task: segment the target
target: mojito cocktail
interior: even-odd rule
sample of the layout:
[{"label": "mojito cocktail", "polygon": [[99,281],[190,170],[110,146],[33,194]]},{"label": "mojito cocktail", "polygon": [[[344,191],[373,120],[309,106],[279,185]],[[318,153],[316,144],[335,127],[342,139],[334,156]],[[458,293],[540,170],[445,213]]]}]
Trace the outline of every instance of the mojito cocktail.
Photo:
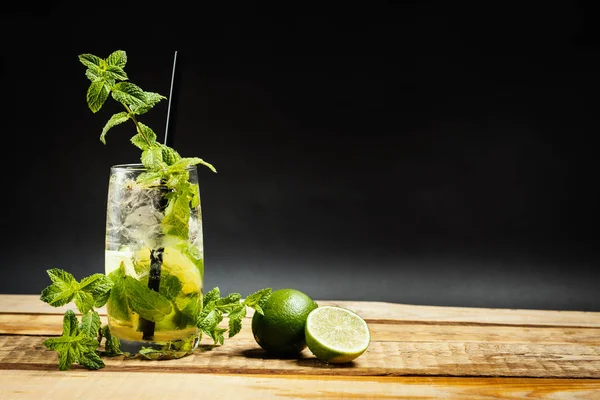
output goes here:
[{"label": "mojito cocktail", "polygon": [[177,358],[190,353],[197,346],[198,338],[197,317],[202,310],[203,280],[203,241],[201,211],[196,166],[191,166],[178,178],[183,180],[185,190],[175,192],[159,179],[153,179],[141,164],[112,166],[108,190],[105,259],[105,272],[114,283],[107,305],[108,321],[111,333],[120,339],[122,350],[133,355],[138,353],[153,358]]}]

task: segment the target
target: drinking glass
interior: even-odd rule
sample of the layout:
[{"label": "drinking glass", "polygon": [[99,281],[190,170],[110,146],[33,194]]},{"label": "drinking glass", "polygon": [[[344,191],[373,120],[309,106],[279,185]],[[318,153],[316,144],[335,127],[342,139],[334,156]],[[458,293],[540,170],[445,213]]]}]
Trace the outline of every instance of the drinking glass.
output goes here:
[{"label": "drinking glass", "polygon": [[204,263],[202,224],[197,171],[194,165],[186,169],[191,190],[198,198],[194,201],[189,201],[189,213],[179,213],[168,218],[188,218],[188,230],[173,232],[165,227],[165,215],[175,198],[173,193],[161,180],[150,181],[138,178],[147,174],[143,164],[123,164],[111,166],[107,202],[105,257],[105,272],[114,283],[107,305],[108,324],[111,334],[119,339],[122,351],[133,356],[139,354],[151,359],[177,358],[190,354],[198,344],[199,331],[195,322],[202,309]]}]

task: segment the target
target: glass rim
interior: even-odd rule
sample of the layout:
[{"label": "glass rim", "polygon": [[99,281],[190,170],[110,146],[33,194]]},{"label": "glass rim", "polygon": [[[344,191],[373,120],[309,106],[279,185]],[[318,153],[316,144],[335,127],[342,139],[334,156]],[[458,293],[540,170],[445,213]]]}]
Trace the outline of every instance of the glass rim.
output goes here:
[{"label": "glass rim", "polygon": [[[135,172],[143,172],[147,171],[146,167],[141,163],[125,163],[123,164],[117,164],[113,165],[110,167],[111,171],[119,171],[126,172],[124,171]],[[197,170],[197,166],[195,165],[188,165],[185,169],[190,171]]]}]

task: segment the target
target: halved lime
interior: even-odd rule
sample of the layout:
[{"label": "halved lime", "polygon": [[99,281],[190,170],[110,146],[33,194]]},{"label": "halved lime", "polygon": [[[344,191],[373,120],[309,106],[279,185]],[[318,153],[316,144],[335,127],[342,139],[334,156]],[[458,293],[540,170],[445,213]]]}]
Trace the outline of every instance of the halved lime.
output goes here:
[{"label": "halved lime", "polygon": [[332,306],[322,306],[313,310],[308,316],[305,329],[306,342],[309,349],[318,359],[332,363],[346,363],[352,361],[364,353],[370,344],[370,332],[366,321],[356,313],[344,308]]}]

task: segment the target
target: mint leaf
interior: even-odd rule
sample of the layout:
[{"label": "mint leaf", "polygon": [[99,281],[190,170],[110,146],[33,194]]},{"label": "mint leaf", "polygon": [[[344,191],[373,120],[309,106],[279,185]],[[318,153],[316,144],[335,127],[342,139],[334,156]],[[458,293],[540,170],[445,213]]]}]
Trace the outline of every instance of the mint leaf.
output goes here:
[{"label": "mint leaf", "polygon": [[228,331],[227,330],[226,328],[220,328],[218,327],[216,328],[210,332],[209,336],[214,340],[214,344],[224,345],[224,332]]},{"label": "mint leaf", "polygon": [[151,360],[156,360],[160,359],[163,354],[163,349],[156,349],[152,347],[142,347],[139,351],[138,353],[146,359]]},{"label": "mint leaf", "polygon": [[100,292],[98,288],[98,292],[93,294],[94,300],[94,307],[98,308],[104,306],[107,302],[110,296],[110,293],[112,289],[112,281],[111,284],[111,288],[104,292]]},{"label": "mint leaf", "polygon": [[78,322],[77,317],[72,310],[67,310],[64,315],[63,320],[63,331],[62,336],[74,336],[78,334]]},{"label": "mint leaf", "polygon": [[125,66],[127,61],[127,57],[126,52],[121,50],[117,50],[112,53],[107,57],[106,61],[109,67],[110,66],[114,66],[122,68],[126,67]]},{"label": "mint leaf", "polygon": [[[83,340],[77,343],[77,349],[80,354],[76,359],[79,364],[91,370],[97,370],[102,368],[106,365],[95,351],[98,346],[97,341],[93,340],[87,341]],[[90,351],[91,347],[95,350]]]},{"label": "mint leaf", "polygon": [[198,292],[189,293],[175,297],[175,304],[178,310],[184,315],[193,321],[197,321],[200,312],[202,308],[202,302]]},{"label": "mint leaf", "polygon": [[129,82],[119,82],[112,87],[112,97],[117,101],[121,103],[126,106],[131,106],[129,105],[137,106],[144,105],[146,100],[145,92],[141,88],[134,84]]},{"label": "mint leaf", "polygon": [[[223,334],[228,330],[230,338],[236,335],[241,331],[243,320],[247,313],[246,304],[247,303],[254,307],[260,308],[259,304],[264,304],[271,292],[270,288],[258,291],[249,296],[244,302],[240,303],[241,297],[239,293],[232,293],[221,299],[218,286],[204,295],[204,308],[198,317],[197,321],[197,325],[201,331],[209,336],[213,339],[215,344],[223,344],[224,340]],[[229,317],[228,329],[220,328],[218,326],[223,319],[224,313]]]},{"label": "mint leaf", "polygon": [[184,170],[189,166],[201,164],[206,166],[214,172],[217,172],[213,165],[207,162],[200,158],[196,157],[186,157],[179,160],[169,168],[169,172],[175,172],[179,171]]},{"label": "mint leaf", "polygon": [[79,288],[79,284],[71,274],[61,269],[54,268],[46,271],[53,283],[42,291],[40,299],[52,306],[57,307],[65,305],[72,301],[76,293]]},{"label": "mint leaf", "polygon": [[147,150],[156,143],[156,139],[157,137],[153,130],[147,126],[139,122],[138,123],[138,129],[139,129],[138,133],[131,138],[131,141],[134,145],[142,150]]},{"label": "mint leaf", "polygon": [[90,85],[87,92],[86,99],[88,106],[92,112],[96,113],[103,105],[108,97],[109,93],[109,89],[105,85],[105,83],[103,79],[93,81]]},{"label": "mint leaf", "polygon": [[124,280],[126,292],[131,308],[143,318],[150,321],[159,322],[172,312],[172,306],[170,301],[160,294],[150,289],[142,283],[131,277],[125,276]]},{"label": "mint leaf", "polygon": [[103,79],[103,75],[100,70],[87,69],[85,73],[87,78],[91,81],[93,82],[97,80],[101,80]]},{"label": "mint leaf", "polygon": [[123,123],[130,119],[130,117],[129,113],[125,112],[121,112],[114,114],[105,125],[103,129],[101,134],[100,139],[102,143],[106,144],[105,137],[108,131],[115,126]]},{"label": "mint leaf", "polygon": [[200,201],[199,186],[197,185],[192,185],[190,193],[191,197],[190,207],[194,208],[198,207],[200,205]]},{"label": "mint leaf", "polygon": [[120,267],[109,274],[109,278],[113,284],[110,294],[109,300],[107,304],[107,312],[114,318],[121,321],[131,321],[131,316],[129,308],[129,301],[126,294],[125,281],[125,267],[122,261]]},{"label": "mint leaf", "polygon": [[264,315],[262,307],[271,294],[273,289],[269,288],[266,288],[258,291],[250,295],[244,300],[243,304],[253,309],[260,314]]},{"label": "mint leaf", "polygon": [[172,174],[178,174],[185,173],[189,165],[186,159],[179,157],[180,158],[173,163],[167,168],[167,173]]},{"label": "mint leaf", "polygon": [[167,167],[167,170],[165,174],[167,178],[166,183],[169,189],[172,189],[174,196],[172,197],[179,196],[188,195],[190,192],[190,186],[193,186],[188,182],[189,178],[189,174],[187,171],[175,172],[169,171]]},{"label": "mint leaf", "polygon": [[185,339],[176,341],[171,341],[167,342],[161,346],[146,347],[142,347],[139,353],[144,359],[155,360],[178,359],[193,351],[197,339],[193,336],[192,336]]},{"label": "mint leaf", "polygon": [[160,180],[162,176],[162,173],[158,172],[143,172],[136,178],[136,182],[141,185],[148,184],[152,183],[158,185]]},{"label": "mint leaf", "polygon": [[91,294],[80,290],[76,291],[73,299],[76,306],[79,311],[84,314],[93,309],[94,305],[94,299]]},{"label": "mint leaf", "polygon": [[96,311],[90,311],[82,317],[81,323],[79,326],[79,330],[89,337],[94,338],[98,336],[101,325],[101,321],[99,315]]},{"label": "mint leaf", "polygon": [[203,298],[203,302],[206,309],[206,307],[220,298],[220,290],[217,286],[210,291],[204,294]]},{"label": "mint leaf", "polygon": [[[86,277],[81,280],[79,290],[91,294],[95,307],[100,307],[104,305],[108,299],[108,295],[113,285],[111,280],[104,274],[97,273],[90,276]],[[80,311],[84,312],[80,308]]]},{"label": "mint leaf", "polygon": [[107,324],[101,328],[101,333],[105,340],[104,345],[104,351],[100,354],[107,356],[115,356],[123,354],[120,348],[120,343],[119,339],[111,334],[109,326]]},{"label": "mint leaf", "polygon": [[69,310],[65,314],[63,320],[63,332],[61,336],[56,338],[51,338],[44,341],[44,345],[49,349],[57,352],[59,357],[59,369],[64,371],[70,369],[73,363],[78,363],[89,369],[98,369],[104,367],[104,364],[95,352],[99,344],[97,340],[88,336],[79,329],[77,318],[73,311]]},{"label": "mint leaf", "polygon": [[216,327],[223,319],[222,313],[214,307],[214,303],[205,306],[198,318],[197,326],[201,329],[210,331]]},{"label": "mint leaf", "polygon": [[215,345],[218,344],[223,344],[224,340],[223,334],[226,330],[226,329],[218,327],[218,324],[223,320],[223,316],[221,311],[215,308],[215,304],[214,302],[206,306],[198,318],[197,325],[199,329],[213,339]]},{"label": "mint leaf", "polygon": [[166,97],[154,92],[145,92],[146,99],[145,100],[145,104],[141,105],[136,105],[132,107],[132,111],[137,115],[141,115],[146,113],[162,100],[166,99]]},{"label": "mint leaf", "polygon": [[159,293],[169,300],[173,300],[177,297],[180,292],[182,288],[182,284],[179,278],[173,275],[169,274],[165,272],[161,275],[160,282]]},{"label": "mint leaf", "polygon": [[232,293],[225,297],[226,298],[221,298],[215,302],[215,307],[221,311],[225,313],[229,312],[240,304],[241,295],[238,293]]},{"label": "mint leaf", "polygon": [[142,152],[141,161],[145,168],[151,171],[158,170],[156,169],[161,169],[164,164],[162,157],[162,152],[160,147],[150,147]]},{"label": "mint leaf", "polygon": [[68,338],[64,338],[64,333],[62,337],[46,339],[43,343],[47,348],[54,351],[58,353],[59,359],[59,370],[64,371],[69,369],[73,366],[71,365],[76,362],[74,352],[70,350],[71,346],[72,339]]},{"label": "mint leaf", "polygon": [[81,54],[83,55],[79,55],[79,60],[82,64],[90,69],[95,71],[100,69],[105,63],[105,61],[101,59],[101,58],[91,54]]},{"label": "mint leaf", "polygon": [[173,149],[170,147],[163,145],[161,147],[162,151],[162,155],[163,159],[167,165],[172,165],[181,159],[181,157],[178,152]]},{"label": "mint leaf", "polygon": [[49,304],[56,307],[64,305],[72,301],[74,301],[79,311],[84,315],[95,306],[100,307],[105,303],[108,297],[108,293],[112,287],[112,283],[104,274],[94,274],[83,279],[80,283],[69,273],[60,269],[55,268],[47,271],[48,274],[53,283],[42,291],[40,299]]},{"label": "mint leaf", "polygon": [[122,67],[109,65],[106,69],[105,73],[107,77],[115,80],[119,80],[123,81],[128,79],[128,77],[126,73],[123,69]]},{"label": "mint leaf", "polygon": [[217,173],[217,171],[213,165],[207,162],[200,158],[194,157],[190,158],[183,158],[182,160],[186,161],[189,165],[196,165],[200,164],[205,166],[209,168],[212,172]]},{"label": "mint leaf", "polygon": [[230,311],[228,315],[229,321],[229,338],[233,337],[241,331],[243,318],[246,316],[246,306],[243,304],[238,304]]},{"label": "mint leaf", "polygon": [[154,106],[161,101],[166,99],[168,98],[164,96],[154,92],[145,92],[146,98],[146,105],[152,107]]},{"label": "mint leaf", "polygon": [[174,198],[170,200],[165,211],[165,215],[162,221],[163,234],[178,237],[187,241],[189,230],[189,225],[190,213],[191,215],[189,200],[186,194],[179,194]]}]

